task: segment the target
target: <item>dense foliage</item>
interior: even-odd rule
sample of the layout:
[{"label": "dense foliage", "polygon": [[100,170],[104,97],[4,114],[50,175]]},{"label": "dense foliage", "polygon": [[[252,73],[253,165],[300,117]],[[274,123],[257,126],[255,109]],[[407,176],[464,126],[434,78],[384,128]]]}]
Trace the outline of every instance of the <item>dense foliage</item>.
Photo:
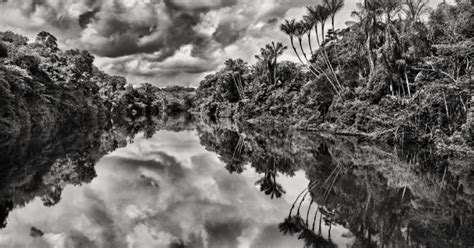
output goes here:
[{"label": "dense foliage", "polygon": [[453,6],[443,2],[434,10],[428,9],[426,0],[407,0],[401,1],[367,0],[358,4],[358,9],[353,12],[353,21],[348,21],[346,28],[338,30],[332,29],[326,30],[327,23],[343,5],[343,1],[326,1],[321,5],[307,7],[307,14],[301,21],[287,20],[281,25],[281,30],[289,36],[292,49],[301,63],[276,62],[286,47],[274,44],[263,47],[256,64],[250,65],[239,59],[227,61],[223,69],[205,78],[197,90],[195,109],[213,119],[225,117],[256,122],[286,123],[302,129],[321,129],[369,136],[394,143],[427,142],[438,142],[473,145],[473,134],[472,121],[468,122],[470,113],[469,106],[473,93],[468,86],[472,83],[474,51],[474,7],[470,1],[458,1]]},{"label": "dense foliage", "polygon": [[104,123],[112,119],[118,122],[122,119],[131,120],[137,120],[141,118],[161,117],[179,112],[189,108],[192,89],[177,87],[166,89],[160,89],[149,84],[144,84],[137,87],[127,84],[125,78],[109,75],[99,70],[93,65],[94,57],[86,51],[80,50],[62,50],[58,48],[56,37],[46,32],[39,33],[35,41],[30,43],[26,37],[8,31],[0,33],[0,141],[4,144],[14,141],[17,136],[30,133],[34,136],[48,135],[56,130],[84,126],[92,121],[96,123]]}]

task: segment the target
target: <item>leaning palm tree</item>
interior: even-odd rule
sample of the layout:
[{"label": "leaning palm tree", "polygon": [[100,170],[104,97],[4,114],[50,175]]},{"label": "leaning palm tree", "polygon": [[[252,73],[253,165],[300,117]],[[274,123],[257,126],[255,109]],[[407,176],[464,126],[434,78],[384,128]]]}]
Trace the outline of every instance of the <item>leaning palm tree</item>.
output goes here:
[{"label": "leaning palm tree", "polygon": [[327,18],[328,14],[328,9],[323,6],[319,5],[318,6],[312,7],[311,6],[307,7],[307,11],[308,13],[306,18],[304,19],[312,20],[312,22],[316,24],[314,25],[315,29],[316,35],[318,45],[322,51],[322,58],[324,62],[330,71],[330,73],[335,81],[338,91],[342,89],[342,87],[329,60],[328,56],[324,48],[324,44],[321,44],[318,35],[318,28],[317,23],[321,23],[323,43],[324,43],[324,24]]},{"label": "leaning palm tree", "polygon": [[306,28],[304,21],[300,21],[296,23],[295,35],[297,38],[299,43],[300,49],[306,61],[309,63],[309,61],[303,47],[302,43],[302,39],[305,34],[309,32],[308,31]]},{"label": "leaning palm tree", "polygon": [[297,57],[302,64],[304,64],[304,63],[299,54],[294,44],[294,39],[296,31],[296,20],[294,19],[290,19],[292,20],[285,20],[285,22],[280,25],[280,29],[290,37],[290,39],[291,45]]},{"label": "leaning palm tree", "polygon": [[316,40],[319,47],[321,43],[319,39],[318,26],[320,19],[318,15],[318,11],[316,6],[306,6],[308,15],[304,17],[305,19],[310,20],[311,23],[313,23],[313,26],[315,30],[315,31]]},{"label": "leaning palm tree", "polygon": [[310,51],[311,52],[311,56],[314,54],[313,51],[311,39],[311,32],[316,22],[314,18],[312,18],[309,16],[304,16],[302,22],[302,24],[305,30],[305,32],[307,35],[308,42]]},{"label": "leaning palm tree", "polygon": [[331,16],[332,27],[332,31],[335,32],[335,17],[336,13],[342,9],[344,5],[344,0],[324,0],[324,4],[329,11]]},{"label": "leaning palm tree", "polygon": [[[318,66],[314,66],[310,63],[306,64],[301,58],[298,52],[294,43],[294,37],[298,37],[299,42],[301,50],[305,59],[309,62],[302,46],[302,37],[305,32],[301,26],[302,24],[298,22],[298,23],[293,19],[289,21],[287,20],[281,24],[280,29],[284,32],[290,37],[290,41],[293,49],[297,57],[303,66],[307,67],[311,73],[318,77],[324,75],[331,85],[336,93],[342,98],[339,90],[331,79],[324,70]],[[319,45],[319,39],[318,42]]]},{"label": "leaning palm tree", "polygon": [[321,42],[324,44],[325,40],[325,24],[331,13],[330,12],[325,6],[319,5],[317,6],[316,7],[316,16],[318,20],[321,25],[321,38],[322,38]]}]

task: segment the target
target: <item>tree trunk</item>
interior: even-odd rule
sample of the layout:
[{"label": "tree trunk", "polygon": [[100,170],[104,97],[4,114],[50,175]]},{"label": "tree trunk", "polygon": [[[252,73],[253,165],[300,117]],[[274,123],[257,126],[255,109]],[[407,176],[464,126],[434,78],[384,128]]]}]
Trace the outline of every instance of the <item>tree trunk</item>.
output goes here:
[{"label": "tree trunk", "polygon": [[301,51],[306,61],[309,63],[309,61],[305,52],[304,53],[304,49],[302,45],[302,37],[298,37],[298,39]]},{"label": "tree trunk", "polygon": [[333,32],[335,35],[335,15],[332,15],[332,26]]},{"label": "tree trunk", "polygon": [[316,23],[315,28],[315,33],[318,46],[320,47],[321,45],[319,38],[318,30],[317,25]]},{"label": "tree trunk", "polygon": [[311,33],[310,31],[312,30],[308,31],[307,35],[308,39],[309,46],[311,54],[311,58],[309,59],[312,59],[312,55],[315,53],[313,53],[311,38]]},{"label": "tree trunk", "polygon": [[369,79],[369,83],[368,88],[370,88],[370,82],[372,78],[375,71],[375,63],[374,58],[371,47],[371,37],[369,34],[366,41],[366,47],[368,55],[367,54],[370,67]]},{"label": "tree trunk", "polygon": [[277,62],[277,58],[275,55],[274,59],[273,64],[274,62],[273,78],[273,79],[274,82],[272,83],[276,84],[277,82],[277,66],[278,66]]},{"label": "tree trunk", "polygon": [[302,60],[297,51],[296,47],[295,47],[293,38],[291,38],[291,44],[294,51],[297,57],[301,63],[302,64],[304,65],[305,64]]},{"label": "tree trunk", "polygon": [[325,41],[325,22],[323,22],[321,23],[322,31],[321,35],[322,39],[322,43],[326,42]]}]

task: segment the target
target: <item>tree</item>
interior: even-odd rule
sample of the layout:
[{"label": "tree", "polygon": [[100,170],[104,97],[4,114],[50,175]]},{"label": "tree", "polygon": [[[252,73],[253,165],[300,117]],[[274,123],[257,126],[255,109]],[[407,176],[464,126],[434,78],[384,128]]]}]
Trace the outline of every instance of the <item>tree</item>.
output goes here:
[{"label": "tree", "polygon": [[351,12],[351,16],[358,19],[356,22],[357,27],[364,31],[365,39],[365,44],[367,55],[367,59],[369,63],[370,67],[370,74],[369,78],[372,78],[375,71],[376,63],[376,57],[372,49],[373,47],[373,41],[378,32],[381,30],[381,26],[377,18],[380,14],[379,3],[377,0],[365,0],[364,4],[358,3],[357,6],[359,10]]},{"label": "tree", "polygon": [[301,21],[296,23],[295,36],[297,37],[302,54],[306,61],[307,62],[309,63],[309,61],[303,47],[302,42],[302,38],[307,32],[308,34],[308,29],[305,27],[307,27],[304,21]]},{"label": "tree", "polygon": [[331,16],[332,27],[332,31],[335,32],[335,17],[336,13],[342,9],[344,5],[344,0],[324,0],[324,4],[329,11]]},{"label": "tree", "polygon": [[288,48],[279,42],[275,43],[275,42],[270,43],[272,44],[268,44],[264,47],[266,48],[261,48],[261,53],[260,55],[256,55],[256,58],[266,67],[267,71],[268,79],[275,85],[277,81],[278,59],[284,52],[284,51]]},{"label": "tree", "polygon": [[304,16],[302,21],[301,22],[305,32],[307,35],[308,43],[310,50],[311,55],[315,54],[313,52],[313,51],[311,39],[311,32],[315,24],[315,20],[314,19],[307,16]]},{"label": "tree", "polygon": [[225,61],[226,70],[230,71],[232,78],[237,89],[240,97],[242,99],[246,98],[245,93],[244,86],[245,88],[245,82],[243,79],[244,75],[247,73],[248,69],[248,64],[240,58],[236,60],[230,59]]},{"label": "tree", "polygon": [[36,42],[45,46],[53,51],[54,51],[58,50],[57,39],[51,34],[45,31],[43,31],[39,33],[36,38]]},{"label": "tree", "polygon": [[315,30],[316,41],[319,47],[321,43],[320,44],[318,29],[318,24],[320,20],[318,13],[317,7],[309,6],[307,6],[307,12],[308,14],[304,17],[307,22],[312,23]]},{"label": "tree", "polygon": [[10,31],[5,31],[7,32],[0,32],[0,40],[2,40],[6,42],[13,43],[13,44],[15,47],[26,46],[28,42],[28,38],[25,37],[21,35],[14,33]]},{"label": "tree", "polygon": [[294,39],[297,27],[296,25],[296,21],[295,19],[287,20],[286,18],[285,22],[280,25],[280,29],[289,36],[291,44],[292,47],[295,53],[295,54],[301,63],[304,64],[304,63],[299,54],[294,44]]},{"label": "tree", "polygon": [[316,5],[316,10],[315,14],[318,21],[321,25],[321,41],[323,45],[325,41],[325,24],[327,20],[331,14],[329,10],[324,6],[320,5],[318,5],[317,7]]}]

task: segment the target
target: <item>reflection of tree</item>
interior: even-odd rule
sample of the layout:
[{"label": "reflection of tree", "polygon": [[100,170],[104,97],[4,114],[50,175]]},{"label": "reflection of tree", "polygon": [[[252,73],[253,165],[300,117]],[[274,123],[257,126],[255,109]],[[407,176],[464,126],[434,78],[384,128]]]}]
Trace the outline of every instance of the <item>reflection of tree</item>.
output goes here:
[{"label": "reflection of tree", "polygon": [[285,234],[288,234],[293,235],[299,233],[305,228],[305,224],[303,218],[302,220],[301,216],[297,215],[292,216],[290,215],[281,223],[279,225],[279,230]]},{"label": "reflection of tree", "polygon": [[276,170],[275,164],[274,163],[272,169],[266,168],[266,170],[263,177],[256,182],[256,185],[260,185],[260,190],[271,197],[273,199],[274,197],[279,198],[283,195],[282,194],[286,193],[281,184],[277,183],[276,178],[277,171]]},{"label": "reflection of tree", "polygon": [[[267,129],[253,126],[217,123],[198,128],[202,144],[208,149],[217,153],[230,172],[240,172],[245,163],[251,166],[262,176],[257,182],[261,190],[271,197],[275,197],[283,193],[276,180],[278,173],[292,176],[296,170],[303,169],[310,180],[309,186],[297,196],[290,209],[289,214],[279,226],[280,231],[284,234],[294,235],[304,240],[307,247],[332,247],[333,225],[342,225],[355,235],[354,247],[377,247],[381,246],[408,247],[422,245],[434,247],[469,247],[474,241],[467,233],[474,227],[473,214],[467,209],[472,208],[472,202],[463,191],[463,186],[469,185],[462,173],[466,169],[459,169],[459,160],[453,160],[448,156],[438,156],[428,149],[417,148],[415,153],[349,137],[321,136],[314,133],[302,133],[281,129]],[[329,229],[326,237],[321,234],[323,224]],[[456,161],[457,166],[446,167],[451,161]],[[438,175],[431,171],[439,171]]]},{"label": "reflection of tree", "polygon": [[134,136],[142,131],[145,138],[151,137],[157,129],[169,129],[186,128],[189,124],[190,119],[178,116],[180,124],[172,118],[165,119],[141,119],[136,122],[117,121],[113,125],[105,126],[100,126],[95,123],[85,123],[80,130],[69,130],[65,128],[53,133],[44,133],[34,136],[26,134],[11,141],[0,143],[0,163],[3,167],[0,173],[0,216],[0,222],[5,226],[5,220],[11,210],[15,207],[24,205],[36,197],[40,197],[45,206],[52,206],[60,202],[63,189],[68,185],[79,185],[90,182],[96,175],[94,167],[97,161],[106,154],[126,145],[128,140],[132,140]]}]

